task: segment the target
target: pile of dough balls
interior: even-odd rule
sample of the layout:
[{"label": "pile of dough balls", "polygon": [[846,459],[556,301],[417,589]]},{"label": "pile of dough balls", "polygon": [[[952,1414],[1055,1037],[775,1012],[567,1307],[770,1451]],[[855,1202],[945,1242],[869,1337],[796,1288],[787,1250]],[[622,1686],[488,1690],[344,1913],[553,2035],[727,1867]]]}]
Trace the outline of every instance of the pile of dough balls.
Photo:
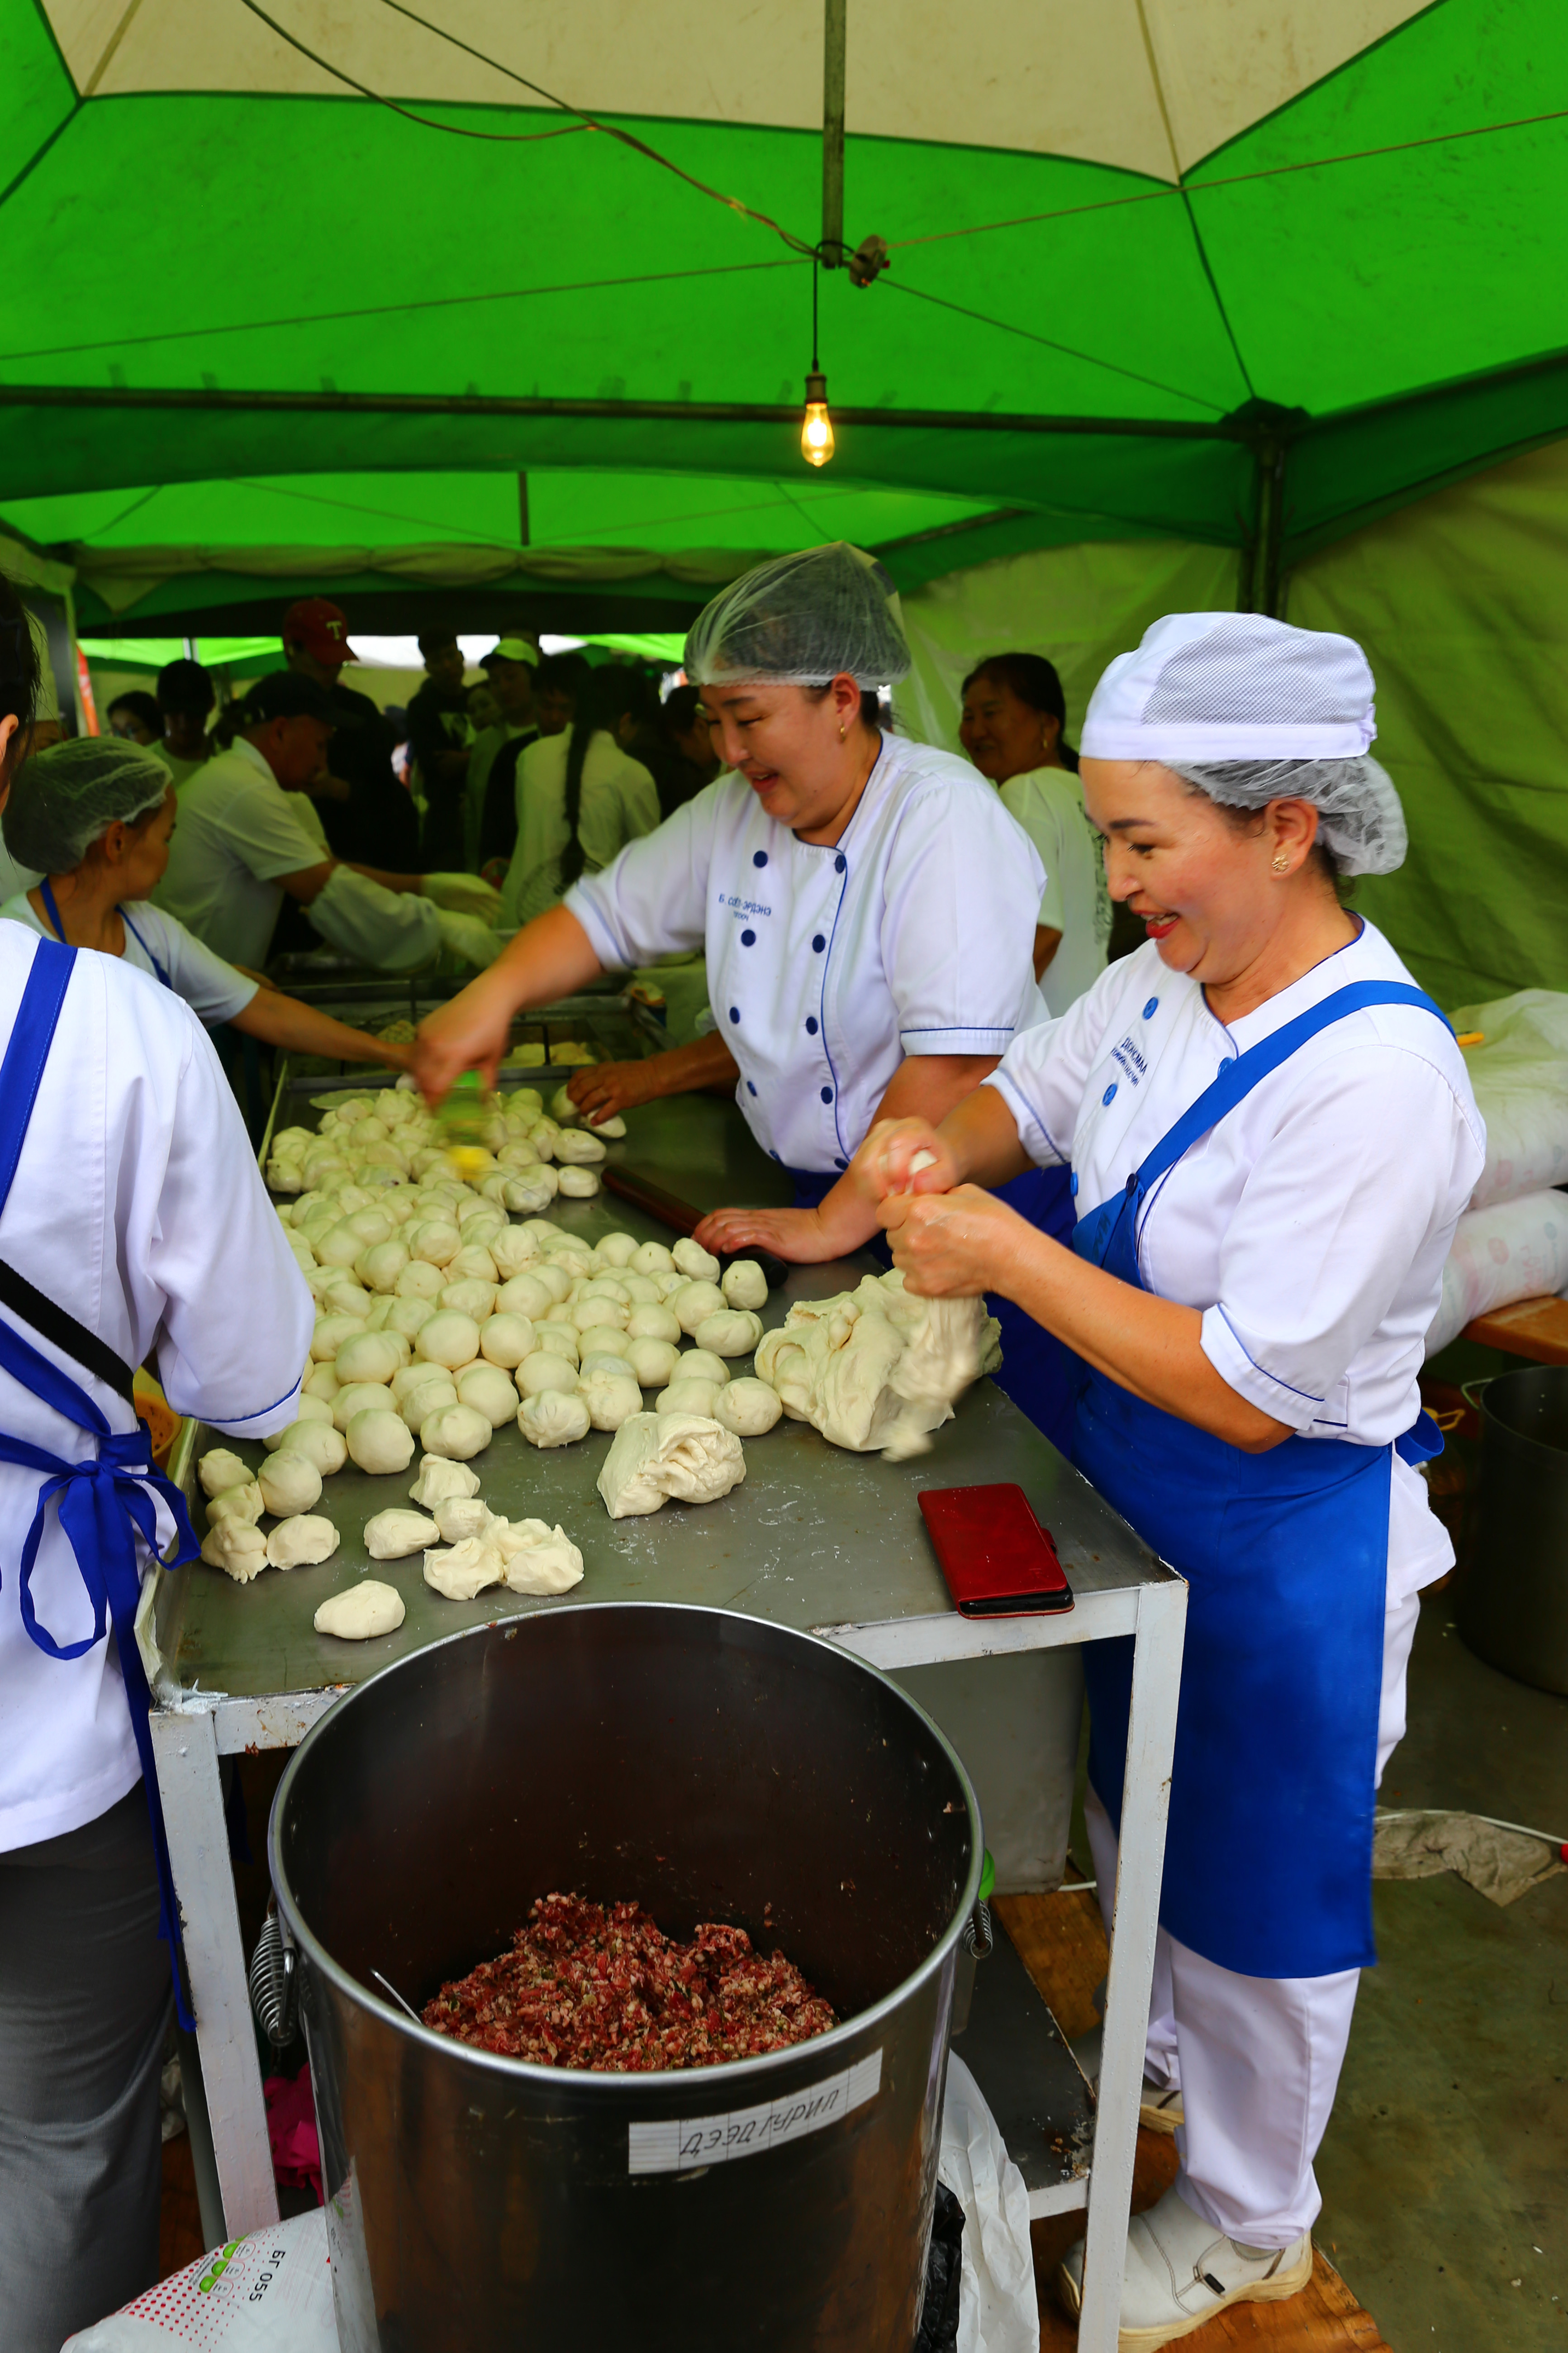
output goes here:
[{"label": "pile of dough balls", "polygon": [[[336,1550],[340,1540],[334,1525],[310,1509],[321,1494],[321,1471],[310,1451],[278,1449],[255,1473],[231,1449],[210,1450],[198,1462],[196,1474],[206,1501],[207,1531],[201,1546],[202,1558],[240,1583],[249,1582],[269,1566],[286,1570],[326,1561]],[[341,1443],[331,1427],[307,1422],[294,1427],[310,1431],[323,1427],[325,1439],[336,1445],[338,1463],[342,1460]],[[259,1524],[268,1514],[274,1521],[266,1534]]]}]

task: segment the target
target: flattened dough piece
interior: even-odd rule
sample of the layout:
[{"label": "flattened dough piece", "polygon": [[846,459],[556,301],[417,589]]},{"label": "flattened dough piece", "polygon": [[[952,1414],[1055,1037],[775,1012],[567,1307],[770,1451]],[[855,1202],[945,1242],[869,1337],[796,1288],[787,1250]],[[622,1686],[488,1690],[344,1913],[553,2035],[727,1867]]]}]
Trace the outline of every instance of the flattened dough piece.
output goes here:
[{"label": "flattened dough piece", "polygon": [[296,1514],[279,1522],[267,1539],[267,1557],[273,1566],[285,1569],[321,1563],[338,1548],[339,1534],[331,1522],[317,1514]]},{"label": "flattened dough piece", "polygon": [[598,1490],[611,1518],[650,1514],[671,1496],[695,1503],[717,1500],[745,1478],[744,1459],[740,1439],[710,1417],[676,1413],[662,1416],[646,1413],[632,1416],[616,1433],[598,1480]]},{"label": "flattened dough piece", "polygon": [[377,1561],[402,1558],[438,1544],[441,1535],[436,1521],[423,1513],[394,1507],[377,1514],[364,1525],[363,1538],[368,1556]]},{"label": "flattened dough piece", "polygon": [[469,1538],[449,1548],[427,1550],[424,1557],[425,1582],[446,1598],[460,1600],[471,1599],[489,1586],[503,1581],[504,1565],[500,1553],[479,1538]]},{"label": "flattened dough piece", "polygon": [[405,1611],[402,1597],[394,1588],[369,1577],[322,1602],[313,1618],[315,1631],[346,1640],[366,1640],[395,1630],[404,1621]]}]

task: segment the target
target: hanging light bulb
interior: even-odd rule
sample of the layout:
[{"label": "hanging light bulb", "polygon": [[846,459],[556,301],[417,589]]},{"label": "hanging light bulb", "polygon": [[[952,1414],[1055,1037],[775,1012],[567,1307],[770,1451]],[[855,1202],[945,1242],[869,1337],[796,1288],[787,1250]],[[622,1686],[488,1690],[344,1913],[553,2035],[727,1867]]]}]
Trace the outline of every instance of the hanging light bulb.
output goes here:
[{"label": "hanging light bulb", "polygon": [[826,376],[815,368],[806,377],[805,402],[801,438],[802,455],[813,467],[821,468],[834,456],[835,436],[827,404]]}]

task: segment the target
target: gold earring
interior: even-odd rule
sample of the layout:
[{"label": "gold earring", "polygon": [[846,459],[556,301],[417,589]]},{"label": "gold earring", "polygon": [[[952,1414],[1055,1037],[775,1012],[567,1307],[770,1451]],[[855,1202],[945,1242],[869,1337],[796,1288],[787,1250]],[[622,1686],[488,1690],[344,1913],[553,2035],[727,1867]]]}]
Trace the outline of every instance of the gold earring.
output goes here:
[{"label": "gold earring", "polygon": [[842,744],[846,739],[846,727],[842,723],[838,729],[838,739]]},{"label": "gold earring", "polygon": [[1275,857],[1272,861],[1273,871],[1283,872],[1289,868],[1290,861],[1289,854],[1282,854]]}]

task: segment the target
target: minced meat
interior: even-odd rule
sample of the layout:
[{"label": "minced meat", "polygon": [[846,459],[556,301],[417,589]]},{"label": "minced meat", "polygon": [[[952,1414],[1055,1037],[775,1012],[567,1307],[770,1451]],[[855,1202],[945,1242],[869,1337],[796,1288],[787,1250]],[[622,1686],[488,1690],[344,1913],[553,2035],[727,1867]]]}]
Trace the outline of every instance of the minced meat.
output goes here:
[{"label": "minced meat", "polygon": [[780,1951],[763,1957],[739,1926],[700,1923],[689,1945],[668,1939],[640,1905],[624,1902],[607,1909],[575,1896],[552,1894],[537,1901],[508,1952],[441,1988],[422,2013],[427,2027],[477,2047],[541,2064],[601,2072],[641,2072],[710,2066],[783,2049],[821,2034],[837,2022],[833,2010]]}]

